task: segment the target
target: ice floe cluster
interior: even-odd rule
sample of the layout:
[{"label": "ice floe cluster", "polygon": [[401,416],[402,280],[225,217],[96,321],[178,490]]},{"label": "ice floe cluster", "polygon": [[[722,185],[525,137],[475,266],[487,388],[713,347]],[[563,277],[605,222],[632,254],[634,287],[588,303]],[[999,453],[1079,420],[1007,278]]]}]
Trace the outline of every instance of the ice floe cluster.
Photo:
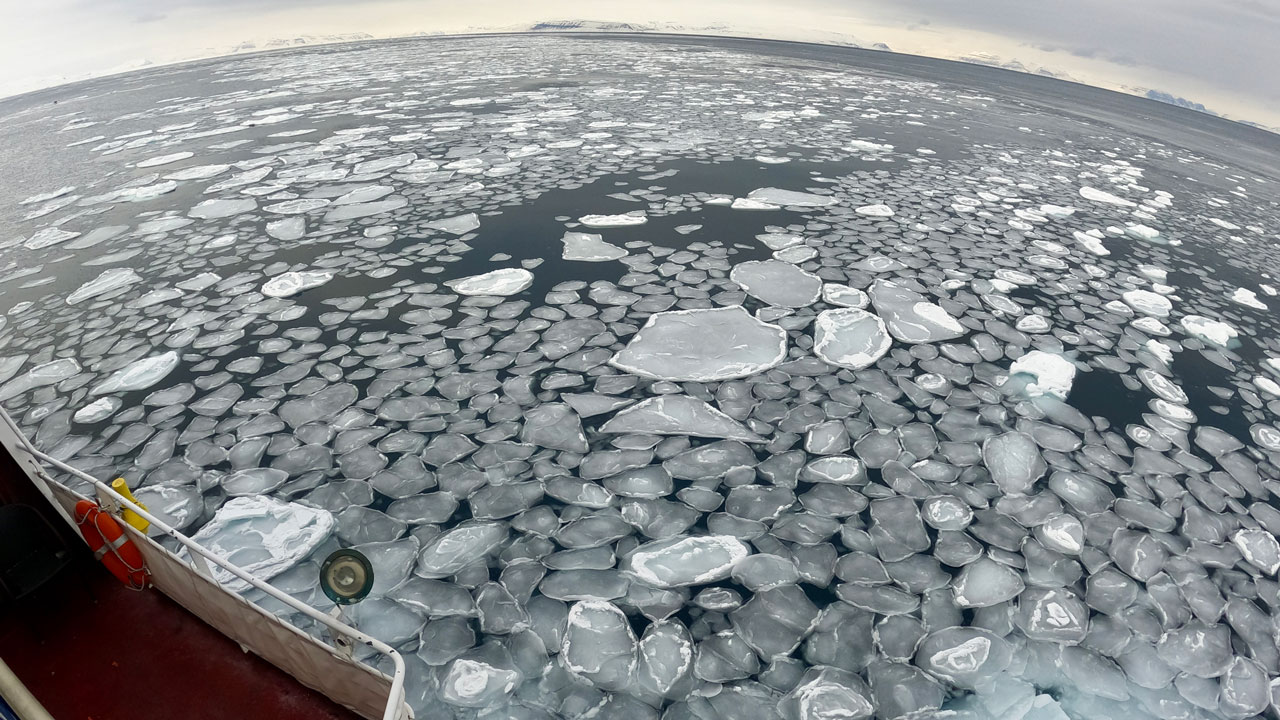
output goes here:
[{"label": "ice floe cluster", "polygon": [[[359,626],[405,653],[410,701],[420,718],[849,719],[1247,718],[1278,710],[1280,665],[1280,324],[1276,320],[1278,180],[1224,163],[1211,150],[1160,143],[1000,97],[999,83],[965,92],[919,77],[863,73],[843,62],[756,55],[714,45],[528,37],[430,41],[256,56],[131,76],[107,99],[73,96],[56,106],[7,107],[65,175],[0,209],[0,401],[43,450],[101,478],[124,477],[148,507],[285,592],[327,611],[317,564],[336,547],[357,547],[375,566],[373,594],[348,612]],[[291,612],[253,591],[247,597],[286,617]]]}]

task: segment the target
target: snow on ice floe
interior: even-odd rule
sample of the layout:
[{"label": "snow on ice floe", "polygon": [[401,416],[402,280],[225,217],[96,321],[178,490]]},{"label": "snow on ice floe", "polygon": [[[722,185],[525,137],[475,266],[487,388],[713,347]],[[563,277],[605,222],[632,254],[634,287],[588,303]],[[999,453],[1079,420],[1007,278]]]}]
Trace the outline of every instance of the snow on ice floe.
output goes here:
[{"label": "snow on ice floe", "polygon": [[592,262],[602,262],[616,260],[629,254],[626,250],[605,242],[600,234],[566,231],[561,239],[564,246],[562,258],[566,260]]},{"label": "snow on ice floe", "polygon": [[871,217],[891,217],[895,215],[894,209],[884,204],[875,204],[857,207],[855,210],[858,214]]},{"label": "snow on ice floe", "polygon": [[747,442],[765,442],[763,438],[707,403],[684,395],[669,395],[649,399],[620,411],[599,429],[603,433],[643,433],[732,439]]},{"label": "snow on ice floe", "polygon": [[1229,347],[1240,333],[1232,326],[1224,322],[1198,315],[1190,314],[1181,318],[1179,322],[1185,332],[1191,336],[1220,347]]},{"label": "snow on ice floe", "polygon": [[459,294],[472,296],[487,295],[507,296],[517,294],[529,288],[534,280],[534,275],[527,270],[519,268],[505,268],[482,274],[449,281],[445,284]]},{"label": "snow on ice floe", "polygon": [[712,583],[728,578],[736,565],[752,553],[745,543],[731,536],[709,535],[660,540],[641,545],[626,558],[626,570],[642,581],[659,588],[670,588]]},{"label": "snow on ice floe", "polygon": [[1067,359],[1055,354],[1035,350],[1025,354],[1014,361],[1010,368],[1010,376],[1024,375],[1030,380],[1022,390],[1030,397],[1049,395],[1065,401],[1070,393],[1076,372],[1076,366]]},{"label": "snow on ice floe", "polygon": [[739,285],[749,295],[768,304],[783,307],[806,307],[817,301],[822,289],[822,280],[815,275],[786,262],[770,260],[766,261],[751,261],[735,265],[730,274],[730,279]]},{"label": "snow on ice floe", "polygon": [[[193,540],[228,559],[257,579],[268,580],[293,566],[329,537],[334,526],[334,517],[325,510],[266,497],[237,497],[229,500],[216,512],[211,520],[192,536]],[[219,567],[213,567],[214,577],[223,587],[236,592],[247,590],[251,585]]]},{"label": "snow on ice floe", "polygon": [[1132,201],[1118,196],[1109,192],[1097,189],[1089,186],[1080,187],[1079,193],[1083,198],[1097,202],[1125,207],[1136,207],[1136,203]]},{"label": "snow on ice floe", "polygon": [[758,320],[739,305],[725,308],[688,310],[654,313],[621,351],[614,355],[609,364],[618,369],[644,377],[676,381],[706,382],[746,377],[777,366],[786,358],[787,334],[782,328]]},{"label": "snow on ice floe", "polygon": [[1123,301],[1136,311],[1157,318],[1167,318],[1172,310],[1173,306],[1171,301],[1165,296],[1146,290],[1129,290],[1122,294]]},{"label": "snow on ice floe", "polygon": [[892,343],[883,320],[875,315],[857,308],[843,308],[821,312],[815,321],[814,340],[814,351],[821,359],[830,364],[855,370],[860,370],[873,364],[887,353]]},{"label": "snow on ice floe", "polygon": [[88,424],[99,422],[106,419],[115,413],[123,404],[120,399],[112,397],[101,397],[77,410],[73,416],[73,421],[77,423]]},{"label": "snow on ice floe", "polygon": [[870,289],[869,296],[877,314],[883,319],[890,334],[896,339],[905,343],[929,343],[956,338],[965,334],[967,330],[943,308],[925,300],[924,296],[901,286],[891,281],[877,280]]},{"label": "snow on ice floe", "polygon": [[174,350],[162,354],[138,360],[115,372],[93,388],[90,394],[96,395],[145,389],[154,385],[162,380],[178,366],[179,355]]},{"label": "snow on ice floe", "polygon": [[67,305],[75,305],[86,300],[101,296],[129,286],[141,281],[141,277],[131,268],[114,268],[105,271],[95,279],[84,284],[66,298]]},{"label": "snow on ice floe", "polygon": [[583,225],[589,227],[624,227],[644,224],[648,221],[643,211],[623,214],[609,215],[588,215],[580,217],[578,221]]},{"label": "snow on ice floe", "polygon": [[1235,303],[1256,309],[1265,311],[1269,308],[1265,303],[1258,299],[1255,292],[1246,288],[1237,288],[1229,298]]},{"label": "snow on ice floe", "polygon": [[815,208],[833,206],[839,201],[835,198],[830,196],[813,194],[770,187],[755,189],[749,193],[746,199],[755,202],[774,206]]},{"label": "snow on ice floe", "polygon": [[282,298],[289,297],[310,289],[324,285],[335,277],[335,273],[331,271],[291,271],[280,274],[262,285],[262,293],[269,297]]}]

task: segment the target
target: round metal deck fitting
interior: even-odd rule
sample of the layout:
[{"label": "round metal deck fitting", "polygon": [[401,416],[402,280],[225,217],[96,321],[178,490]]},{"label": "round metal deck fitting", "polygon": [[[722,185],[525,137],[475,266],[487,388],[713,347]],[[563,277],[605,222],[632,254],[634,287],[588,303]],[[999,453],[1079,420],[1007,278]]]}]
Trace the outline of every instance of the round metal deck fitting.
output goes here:
[{"label": "round metal deck fitting", "polygon": [[374,572],[369,560],[361,553],[352,548],[335,550],[324,561],[320,570],[320,584],[323,591],[328,598],[338,605],[352,605],[362,600],[369,594],[374,582]]}]

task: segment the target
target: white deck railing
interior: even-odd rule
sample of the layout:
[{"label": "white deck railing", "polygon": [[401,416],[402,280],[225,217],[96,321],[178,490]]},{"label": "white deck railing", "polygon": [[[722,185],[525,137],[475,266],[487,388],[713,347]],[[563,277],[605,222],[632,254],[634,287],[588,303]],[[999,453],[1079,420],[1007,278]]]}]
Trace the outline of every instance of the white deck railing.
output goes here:
[{"label": "white deck railing", "polygon": [[[90,483],[103,496],[136,513],[165,535],[172,537],[191,554],[190,569],[217,584],[203,563],[207,561],[225,569],[233,575],[276,600],[323,625],[336,635],[367,646],[391,659],[394,667],[389,693],[382,716],[383,720],[400,720],[414,717],[404,700],[405,663],[400,654],[392,647],[327,614],[321,612],[245,571],[226,558],[194,541],[145,509],[117,492],[107,484],[35,448],[7,412],[0,408],[0,429],[7,429],[7,433],[34,462],[28,472],[39,480],[71,493],[76,493],[50,476],[44,469],[46,465]],[[59,510],[65,512],[60,503],[50,495],[49,488],[40,488]],[[242,602],[242,597],[220,586],[222,591]],[[272,613],[263,612],[280,624],[287,624]],[[347,658],[353,666],[360,663]]]}]

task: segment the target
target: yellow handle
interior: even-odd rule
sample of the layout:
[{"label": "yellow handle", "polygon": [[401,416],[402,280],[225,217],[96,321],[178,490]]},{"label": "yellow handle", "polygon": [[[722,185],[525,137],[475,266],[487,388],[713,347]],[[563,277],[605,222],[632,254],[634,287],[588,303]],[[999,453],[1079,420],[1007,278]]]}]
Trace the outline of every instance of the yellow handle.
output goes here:
[{"label": "yellow handle", "polygon": [[[129,508],[122,508],[122,517],[129,524],[141,532],[146,532],[149,527],[149,522]],[[146,506],[138,502],[133,496],[126,482],[123,478],[118,478],[113,480],[111,485],[112,489],[130,501],[138,505],[146,511]]]}]

